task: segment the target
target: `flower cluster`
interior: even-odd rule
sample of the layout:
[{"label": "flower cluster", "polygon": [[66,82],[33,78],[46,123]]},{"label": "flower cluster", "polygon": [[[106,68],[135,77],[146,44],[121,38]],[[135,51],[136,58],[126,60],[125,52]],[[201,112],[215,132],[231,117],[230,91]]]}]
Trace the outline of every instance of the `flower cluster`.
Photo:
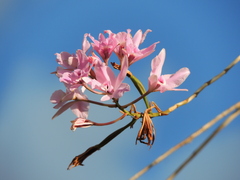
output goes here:
[{"label": "flower cluster", "polygon": [[[131,116],[134,118],[143,118],[142,127],[137,138],[137,140],[143,141],[147,136],[148,140],[147,144],[150,145],[154,136],[154,127],[149,114],[151,111],[150,103],[145,98],[149,93],[158,91],[162,93],[166,91],[186,91],[186,89],[175,89],[183,83],[190,73],[189,68],[183,68],[179,70],[174,74],[161,75],[162,67],[164,63],[166,54],[165,49],[162,49],[158,55],[151,61],[151,71],[148,80],[148,88],[147,92],[141,83],[128,69],[131,65],[153,53],[158,42],[154,43],[148,47],[139,50],[139,45],[143,43],[147,34],[152,30],[148,30],[144,33],[140,30],[137,31],[133,37],[130,30],[129,29],[125,32],[120,32],[116,34],[108,30],[103,32],[109,35],[106,38],[101,32],[97,40],[89,34],[85,34],[83,40],[82,49],[78,49],[73,55],[67,52],[56,53],[56,60],[59,65],[54,73],[65,86],[66,91],[58,90],[53,93],[50,99],[52,103],[57,104],[53,107],[60,110],[52,117],[54,118],[70,108],[76,116],[76,119],[72,121],[71,129],[74,130],[79,127],[83,128],[95,125],[106,125],[117,122],[117,120],[103,124],[97,123],[88,119],[88,113],[91,102],[98,105],[119,108],[124,115],[124,116]],[[122,106],[120,105],[118,100],[125,94],[123,93],[130,91],[130,84],[124,83],[124,79],[128,76],[139,91],[140,97],[126,105]],[[144,114],[136,111],[132,112],[126,110],[127,106],[132,106],[141,99],[146,100],[147,109]],[[84,93],[86,90],[90,91],[101,96],[100,101],[98,102],[90,100]],[[109,64],[109,61],[112,54],[116,54],[119,60],[118,64],[116,63]],[[105,104],[101,102],[109,100],[112,100],[114,104]],[[112,68],[118,69],[118,73],[116,76]],[[93,41],[90,44],[89,40]]]}]

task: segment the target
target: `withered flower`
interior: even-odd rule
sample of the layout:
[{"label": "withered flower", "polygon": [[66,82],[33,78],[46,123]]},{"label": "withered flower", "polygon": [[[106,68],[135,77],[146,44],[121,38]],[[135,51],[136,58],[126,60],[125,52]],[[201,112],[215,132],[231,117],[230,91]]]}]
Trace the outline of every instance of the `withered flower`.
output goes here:
[{"label": "withered flower", "polygon": [[[151,109],[151,108],[147,109],[146,109],[143,115],[143,118],[142,125],[139,131],[136,139],[136,144],[138,140],[142,143],[149,145],[147,146],[152,146],[154,142],[155,138],[155,130],[154,125],[148,113]],[[143,141],[147,138],[147,142]]]}]

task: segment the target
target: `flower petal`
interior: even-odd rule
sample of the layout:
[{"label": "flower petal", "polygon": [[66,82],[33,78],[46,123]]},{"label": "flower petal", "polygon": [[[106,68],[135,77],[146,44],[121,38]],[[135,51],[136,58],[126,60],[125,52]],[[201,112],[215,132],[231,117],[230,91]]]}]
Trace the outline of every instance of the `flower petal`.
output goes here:
[{"label": "flower petal", "polygon": [[157,75],[153,75],[155,74],[151,75],[148,79],[148,91],[152,92],[153,91],[157,88],[158,84],[158,79]]},{"label": "flower petal", "polygon": [[158,76],[159,77],[161,75],[162,69],[165,59],[166,54],[166,50],[164,49],[162,49],[158,55],[153,59],[151,65],[152,70],[150,74],[150,75],[154,74]]},{"label": "flower petal", "polygon": [[171,76],[169,77],[171,78],[166,79],[166,83],[171,87],[174,88],[180,86],[186,79],[189,75],[190,74],[190,70],[189,69],[185,67],[186,68],[182,68],[176,72],[176,73]]}]

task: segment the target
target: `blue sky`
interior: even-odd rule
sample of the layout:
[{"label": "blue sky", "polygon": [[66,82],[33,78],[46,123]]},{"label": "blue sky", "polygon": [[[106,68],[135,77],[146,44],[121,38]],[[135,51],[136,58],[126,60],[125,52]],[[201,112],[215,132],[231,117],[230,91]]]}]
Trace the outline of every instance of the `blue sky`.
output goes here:
[{"label": "blue sky", "polygon": [[[113,179],[120,180],[129,178],[167,150],[188,136],[224,110],[239,101],[239,92],[240,84],[239,80],[240,64],[237,65],[218,81],[205,89],[198,97],[189,104],[178,109],[168,116],[153,119],[157,135],[154,146],[150,149],[142,144],[135,145],[135,139],[141,122],[136,123],[133,129],[128,129],[106,146],[84,161],[85,167],[77,167],[69,171],[65,170],[73,157],[83,152],[89,147],[98,143],[110,133],[128,123],[129,118],[111,126],[105,127],[94,127],[86,129],[78,129],[74,132],[70,131],[70,121],[76,117],[69,111],[53,120],[50,119],[55,112],[49,98],[55,90],[64,88],[55,76],[49,73],[56,70],[55,53],[65,51],[73,53],[81,47],[83,33],[89,33],[96,37],[104,30],[108,29],[116,33],[130,28],[134,34],[138,29],[152,29],[141,47],[146,47],[157,41],[161,41],[153,54],[130,67],[131,71],[146,85],[150,70],[150,63],[163,47],[167,52],[166,60],[163,69],[163,74],[172,73],[183,67],[188,67],[191,71],[191,75],[180,87],[189,89],[189,92],[177,92],[155,93],[150,95],[149,99],[157,103],[161,109],[166,109],[170,106],[190,96],[197,88],[220,72],[240,54],[240,21],[239,1],[159,1],[155,0],[145,1],[141,0],[121,1],[71,0],[67,1],[45,0],[40,1],[36,0],[1,0],[0,5],[0,29],[1,69],[2,77],[1,81],[0,106],[0,142],[1,146],[0,155],[1,162],[0,169],[0,177],[5,180],[20,179],[29,180],[56,179],[60,180],[71,179]],[[240,121],[239,117],[218,135],[176,178],[180,180],[203,179],[240,179],[239,167],[240,163]],[[214,127],[146,173],[139,179],[166,179],[198,146],[217,126]],[[108,111],[108,109],[91,106],[89,118],[95,121],[104,122],[116,119],[118,115],[117,111]],[[137,92],[133,91],[124,95],[123,102],[137,97]],[[144,110],[143,103],[138,103],[138,110]]]}]

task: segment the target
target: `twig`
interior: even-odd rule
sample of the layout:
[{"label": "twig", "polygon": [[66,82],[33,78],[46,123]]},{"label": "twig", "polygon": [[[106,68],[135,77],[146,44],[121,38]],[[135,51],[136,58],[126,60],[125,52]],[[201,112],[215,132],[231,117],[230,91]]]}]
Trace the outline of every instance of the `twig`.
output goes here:
[{"label": "twig", "polygon": [[170,175],[170,177],[166,180],[172,180],[186,165],[201,151],[215,136],[224,128],[236,118],[240,113],[240,109],[238,109],[238,110],[228,117],[214,132],[199,146],[192,154],[192,155],[187,158],[179,167],[175,172],[174,170],[174,173]]},{"label": "twig", "polygon": [[240,102],[239,102],[232,106],[228,109],[224,111],[213,119],[207,123],[198,130],[191,135],[187,138],[167,151],[156,159],[150,164],[141,170],[129,179],[131,180],[135,180],[138,178],[155,165],[159,163],[165,159],[167,157],[180,148],[185,145],[189,143],[195,138],[205,131],[211,127],[217,122],[224,117],[230,113],[234,110],[238,108],[240,108]]}]

